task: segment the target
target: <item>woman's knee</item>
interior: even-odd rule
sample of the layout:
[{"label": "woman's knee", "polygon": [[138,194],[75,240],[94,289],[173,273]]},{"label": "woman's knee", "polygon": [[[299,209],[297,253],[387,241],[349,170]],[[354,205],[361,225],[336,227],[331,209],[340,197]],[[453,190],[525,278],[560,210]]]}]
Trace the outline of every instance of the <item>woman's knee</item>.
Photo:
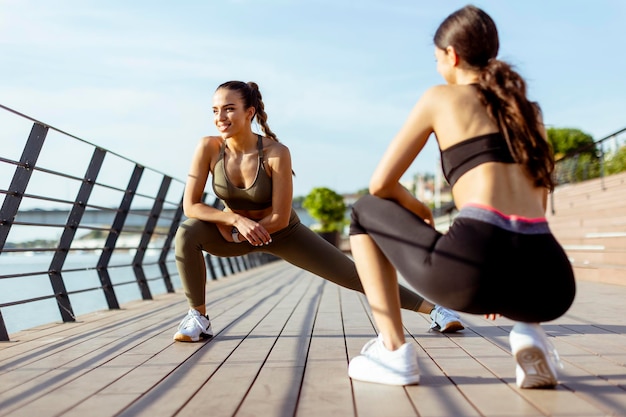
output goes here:
[{"label": "woman's knee", "polygon": [[367,201],[371,195],[367,195],[362,197],[354,203],[351,209],[351,221],[349,231],[349,235],[366,234],[367,232],[360,223],[359,218],[362,208],[367,206]]},{"label": "woman's knee", "polygon": [[210,226],[216,226],[196,219],[188,219],[178,227],[175,237],[175,246],[177,251],[184,250],[199,250],[203,248],[203,241],[210,239],[208,235],[210,235]]}]

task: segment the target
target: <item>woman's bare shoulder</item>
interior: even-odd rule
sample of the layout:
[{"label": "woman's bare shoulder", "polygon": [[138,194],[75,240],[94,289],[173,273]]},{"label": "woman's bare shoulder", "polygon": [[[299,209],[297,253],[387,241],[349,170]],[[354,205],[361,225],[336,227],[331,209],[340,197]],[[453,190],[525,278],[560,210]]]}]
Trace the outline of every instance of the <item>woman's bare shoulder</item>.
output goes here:
[{"label": "woman's bare shoulder", "polygon": [[219,149],[224,141],[222,137],[218,136],[204,136],[199,140],[198,147],[201,148],[208,150],[212,150]]},{"label": "woman's bare shoulder", "polygon": [[442,111],[448,108],[454,103],[458,102],[460,97],[467,95],[469,90],[465,86],[461,86],[444,84],[438,84],[440,85],[435,85],[427,89],[422,95],[419,101],[420,105],[424,108],[428,108],[435,111]]},{"label": "woman's bare shoulder", "polygon": [[465,84],[461,85],[440,84],[431,87],[424,92],[423,98],[427,100],[432,100],[438,102],[443,99],[455,100],[461,97],[465,97],[469,96],[473,97],[477,97],[476,90],[473,86]]},{"label": "woman's bare shoulder", "polygon": [[200,143],[213,145],[215,144],[220,145],[222,144],[224,140],[222,137],[218,136],[205,136],[200,139]]},{"label": "woman's bare shoulder", "polygon": [[268,138],[264,138],[264,149],[268,157],[274,157],[289,156],[289,149],[286,145],[282,143]]}]

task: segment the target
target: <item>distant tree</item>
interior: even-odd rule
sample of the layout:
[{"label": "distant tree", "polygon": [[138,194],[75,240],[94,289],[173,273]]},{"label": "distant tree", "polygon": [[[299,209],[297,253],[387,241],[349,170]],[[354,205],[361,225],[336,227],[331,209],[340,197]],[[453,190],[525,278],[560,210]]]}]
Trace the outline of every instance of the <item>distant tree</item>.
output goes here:
[{"label": "distant tree", "polygon": [[605,164],[606,173],[609,175],[617,173],[626,171],[626,145],[623,145],[614,153],[609,156],[606,161]]},{"label": "distant tree", "polygon": [[320,225],[319,232],[326,232],[341,231],[343,227],[346,207],[343,196],[330,189],[323,187],[319,187],[313,189],[305,198],[303,202],[303,206],[313,218],[319,221]]},{"label": "distant tree", "polygon": [[599,158],[597,149],[594,140],[592,136],[578,129],[570,128],[549,128],[547,131],[548,140],[553,149],[557,165],[555,174],[557,183],[562,183],[575,182],[598,177],[600,172]]},{"label": "distant tree", "polygon": [[594,140],[592,136],[578,129],[570,128],[549,128],[547,131],[548,140],[554,150],[555,158],[558,160],[567,155],[578,151],[583,150],[583,153],[588,153],[597,156]]}]

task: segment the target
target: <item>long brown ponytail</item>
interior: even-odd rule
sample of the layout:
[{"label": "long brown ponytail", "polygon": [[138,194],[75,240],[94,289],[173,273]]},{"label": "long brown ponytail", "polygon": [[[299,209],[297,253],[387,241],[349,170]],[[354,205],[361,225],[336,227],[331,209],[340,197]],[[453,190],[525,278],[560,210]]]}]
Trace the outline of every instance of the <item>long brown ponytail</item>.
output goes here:
[{"label": "long brown ponytail", "polygon": [[492,59],[487,66],[482,69],[479,79],[479,94],[493,120],[497,123],[516,161],[523,164],[536,185],[546,187],[552,190],[554,186],[552,175],[554,168],[553,152],[539,125],[541,118],[541,111],[538,103],[529,101],[526,97],[526,85],[522,77],[503,61]]}]

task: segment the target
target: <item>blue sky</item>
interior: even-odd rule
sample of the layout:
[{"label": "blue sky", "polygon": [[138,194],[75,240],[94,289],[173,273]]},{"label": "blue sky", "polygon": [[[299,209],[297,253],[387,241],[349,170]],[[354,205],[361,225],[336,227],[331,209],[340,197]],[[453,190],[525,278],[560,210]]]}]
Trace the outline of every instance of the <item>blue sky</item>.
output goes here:
[{"label": "blue sky", "polygon": [[[212,123],[211,96],[219,83],[233,79],[258,82],[264,97],[270,127],[291,150],[295,170],[294,195],[305,195],[314,187],[326,186],[345,194],[365,188],[379,158],[421,93],[431,85],[443,82],[435,70],[432,37],[439,23],[450,13],[465,5],[466,1],[370,0],[317,0],[131,1],[0,0],[0,103],[154,169],[184,180],[195,145],[201,136],[217,133]],[[472,3],[486,10],[497,23],[501,40],[500,58],[512,63],[527,80],[530,98],[541,103],[548,126],[580,128],[598,140],[626,126],[626,55],[623,50],[626,39],[626,2],[621,0],[519,1],[485,0]],[[406,175],[436,170],[438,151],[432,139]],[[0,134],[4,148],[15,146]]]}]

